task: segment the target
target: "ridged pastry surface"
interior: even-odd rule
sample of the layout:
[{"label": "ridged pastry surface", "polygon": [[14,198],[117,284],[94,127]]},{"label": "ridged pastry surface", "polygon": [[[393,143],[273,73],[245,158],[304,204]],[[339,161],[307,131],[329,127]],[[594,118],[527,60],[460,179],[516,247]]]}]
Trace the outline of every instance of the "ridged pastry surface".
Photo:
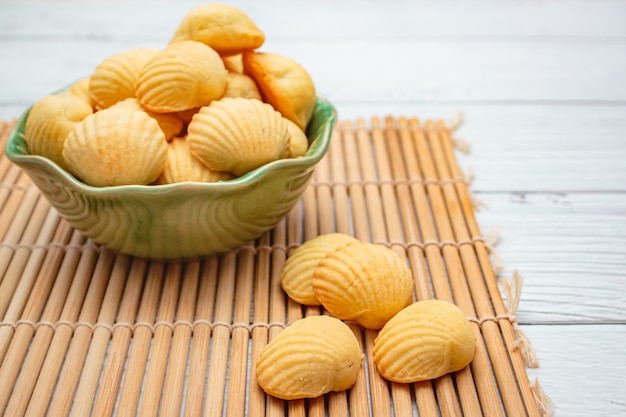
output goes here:
[{"label": "ridged pastry surface", "polygon": [[289,157],[297,157],[305,155],[307,150],[309,146],[308,139],[306,135],[303,130],[298,127],[295,123],[290,120],[285,118],[285,122],[287,125],[289,136]]},{"label": "ridged pastry surface", "polygon": [[314,292],[312,281],[313,281],[313,273],[318,264],[326,255],[339,247],[352,242],[357,242],[357,239],[349,235],[340,233],[331,233],[318,236],[305,242],[295,250],[287,259],[281,275],[281,285],[284,291],[294,300],[302,304],[309,305],[319,305],[321,304]]},{"label": "ridged pastry surface", "polygon": [[167,142],[157,122],[145,113],[111,108],[97,112],[81,121],[69,134],[64,146],[63,155],[71,172],[86,183],[97,187],[118,185],[149,184],[156,180],[164,168],[167,151]]},{"label": "ridged pastry surface", "polygon": [[164,49],[158,52],[144,67],[135,84],[135,94],[142,106],[152,111],[161,113],[182,111],[210,104],[214,100],[218,99],[223,95],[227,81],[227,73],[222,60],[216,51],[203,43],[192,41],[181,41],[169,45]]},{"label": "ridged pastry surface", "polygon": [[229,173],[212,171],[198,161],[191,153],[185,138],[178,137],[171,140],[168,145],[167,159],[164,170],[157,180],[156,184],[169,184],[188,181],[199,182],[214,182],[232,179],[233,175]]},{"label": "ridged pastry surface", "polygon": [[441,300],[428,300],[414,303],[401,311],[384,325],[376,338],[373,349],[374,360],[381,375],[392,381],[406,383],[415,382],[437,378],[448,373],[457,371],[468,365],[474,357],[476,337],[470,324],[462,310],[450,302]]},{"label": "ridged pastry surface", "polygon": [[305,68],[297,62],[290,58],[279,54],[267,52],[246,51],[242,55],[244,73],[250,76],[258,86],[264,101],[269,103],[286,118],[291,120],[304,130],[311,118],[315,104],[316,96],[316,88],[311,76]]},{"label": "ridged pastry surface", "polygon": [[159,49],[147,48],[137,48],[118,53],[102,61],[95,69],[94,73],[90,76],[89,89],[89,94],[95,105],[96,109],[101,110],[109,107],[118,102],[127,98],[135,97],[135,83],[147,62],[153,58]]},{"label": "ridged pastry surface", "polygon": [[286,328],[263,349],[259,356],[256,366],[257,382],[265,392],[278,398],[287,400],[318,397],[332,391],[340,391],[350,388],[356,381],[363,359],[361,348],[352,330],[343,322],[335,318],[327,316],[309,316],[293,323]]},{"label": "ridged pastry surface", "polygon": [[222,97],[230,97],[235,98],[239,97],[244,98],[262,100],[260,93],[256,84],[249,76],[229,71],[226,89]]},{"label": "ridged pastry surface", "polygon": [[179,24],[170,42],[173,43],[186,40],[193,40],[207,44],[224,56],[233,55],[245,50],[252,50],[261,47],[265,40],[264,34],[250,18],[247,14],[236,8],[224,4],[210,3],[198,6],[190,11]]},{"label": "ridged pastry surface", "polygon": [[188,127],[188,134],[187,138],[192,154],[212,170],[230,172],[238,176],[242,175],[265,164],[287,156],[288,136],[287,127],[283,120],[282,116],[269,105],[258,100],[239,98],[225,98],[213,102],[208,106],[203,107],[193,118]]},{"label": "ridged pastry surface", "polygon": [[42,156],[51,160],[61,167],[67,170],[67,165],[63,156],[63,149],[66,138],[78,123],[93,113],[91,106],[83,99],[75,95],[67,93],[47,96],[39,100],[32,108],[27,119],[25,129],[25,139],[30,153]]},{"label": "ridged pastry surface", "polygon": [[331,314],[343,320],[354,320],[366,328],[379,329],[393,316],[412,301],[413,285],[412,274],[405,261],[385,245],[357,242],[339,247],[320,261],[313,273],[313,286],[315,294],[321,303]]},{"label": "ridged pastry surface", "polygon": [[184,126],[184,122],[178,112],[168,113],[159,113],[153,112],[143,107],[136,98],[128,98],[113,105],[112,107],[144,112],[151,117],[156,120],[168,141],[180,134]]}]

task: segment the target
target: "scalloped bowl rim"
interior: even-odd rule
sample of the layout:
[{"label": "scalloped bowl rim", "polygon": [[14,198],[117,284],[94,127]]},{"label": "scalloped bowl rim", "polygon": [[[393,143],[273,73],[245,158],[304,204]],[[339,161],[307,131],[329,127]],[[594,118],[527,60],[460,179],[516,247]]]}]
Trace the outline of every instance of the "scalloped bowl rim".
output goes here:
[{"label": "scalloped bowl rim", "polygon": [[[18,153],[13,151],[18,135],[23,134],[23,128],[32,106],[22,113],[8,137],[5,148],[5,153],[8,159],[16,163],[27,163],[46,166],[81,193],[91,195],[95,194],[130,195],[150,195],[155,194],[164,195],[181,191],[197,190],[207,192],[233,192],[247,187],[262,180],[273,171],[291,167],[299,167],[305,168],[315,165],[325,154],[329,146],[332,135],[331,131],[337,116],[336,108],[325,97],[317,95],[315,107],[321,106],[330,112],[320,125],[305,155],[294,158],[282,158],[263,165],[239,177],[230,180],[214,182],[196,182],[188,181],[169,184],[155,185],[128,185],[97,187],[85,183],[77,178],[48,158],[37,155]],[[307,137],[311,139],[310,133],[306,131]]]}]

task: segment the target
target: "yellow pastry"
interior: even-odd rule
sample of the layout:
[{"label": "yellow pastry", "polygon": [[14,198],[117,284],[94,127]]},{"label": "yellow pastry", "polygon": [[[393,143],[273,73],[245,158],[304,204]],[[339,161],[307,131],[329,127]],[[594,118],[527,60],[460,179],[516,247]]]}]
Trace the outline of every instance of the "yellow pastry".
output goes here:
[{"label": "yellow pastry", "polygon": [[256,82],[264,101],[269,103],[286,118],[291,120],[304,131],[311,118],[316,101],[316,90],[312,79],[306,69],[292,59],[275,53],[248,51],[243,53],[243,59],[244,73],[248,75]]},{"label": "yellow pastry", "polygon": [[450,302],[441,300],[430,300],[416,302],[399,312],[385,324],[375,339],[373,350],[373,357],[379,371],[383,377],[395,382],[410,383],[437,378],[448,373],[457,371],[468,365],[474,357],[476,337],[470,324],[462,310]]},{"label": "yellow pastry", "polygon": [[64,93],[44,97],[34,104],[26,121],[24,138],[31,154],[43,156],[51,160],[61,167],[67,170],[67,165],[62,153],[64,144],[67,137],[77,124],[85,118],[93,113],[91,106],[83,99],[74,94]]},{"label": "yellow pastry", "polygon": [[151,111],[161,113],[178,112],[206,105],[221,97],[225,91],[227,80],[227,72],[219,55],[211,48],[203,43],[192,41],[181,41],[169,45],[164,49],[156,54],[144,67],[135,84],[135,94],[142,106]]},{"label": "yellow pastry", "polygon": [[167,152],[167,141],[157,122],[145,113],[118,108],[111,108],[96,112],[78,123],[68,136],[64,144],[63,154],[70,172],[86,183],[95,187],[138,184],[145,185],[153,183],[164,169]]},{"label": "yellow pastry", "polygon": [[359,343],[351,329],[343,322],[335,318],[327,316],[309,316],[296,321],[286,328],[262,350],[256,364],[256,376],[259,386],[266,392],[275,397],[288,400],[318,397],[332,391],[341,391],[350,388],[356,381],[362,364],[363,356]]},{"label": "yellow pastry", "polygon": [[297,157],[305,155],[305,154],[309,147],[308,138],[304,132],[293,122],[291,120],[284,118],[286,124],[287,124],[289,135],[289,157]]},{"label": "yellow pastry", "polygon": [[353,320],[367,328],[379,329],[392,317],[412,301],[413,285],[412,274],[405,261],[389,248],[384,245],[354,242],[340,247],[326,255],[314,269],[312,282],[315,294],[323,306],[334,316],[343,320]]},{"label": "yellow pastry", "polygon": [[223,61],[226,69],[230,72],[241,74],[243,73],[243,63],[241,54],[235,54],[237,55],[222,56]]},{"label": "yellow pastry", "polygon": [[160,184],[168,184],[187,181],[202,182],[214,182],[232,179],[233,175],[229,173],[212,171],[202,164],[194,157],[191,154],[187,142],[185,138],[178,137],[171,140],[168,145],[168,150],[166,163],[163,171],[155,183]]},{"label": "yellow pastry", "polygon": [[118,53],[106,59],[99,64],[90,78],[89,91],[90,96],[98,110],[107,108],[118,102],[127,98],[135,97],[135,93],[134,86],[137,79],[147,62],[153,58],[158,51],[157,49],[145,48],[139,48]]},{"label": "yellow pastry", "polygon": [[260,93],[254,81],[249,77],[247,75],[229,72],[228,75],[227,87],[222,97],[230,97],[234,98],[238,97],[252,99],[262,100]]},{"label": "yellow pastry", "polygon": [[67,91],[68,93],[79,97],[85,101],[94,109],[96,108],[96,104],[90,95],[89,91],[90,83],[90,79],[90,77],[83,78],[72,85]]},{"label": "yellow pastry", "polygon": [[182,20],[176,30],[170,42],[172,43],[187,40],[192,40],[204,43],[214,49],[222,56],[233,55],[245,50],[252,50],[260,47],[264,43],[265,37],[263,33],[244,12],[234,7],[222,4],[211,3],[199,6],[191,10]]},{"label": "yellow pastry", "polygon": [[174,137],[180,134],[184,126],[184,122],[178,113],[158,113],[148,110],[142,106],[136,98],[128,98],[113,105],[112,108],[121,108],[131,110],[144,112],[157,121],[165,136],[166,140],[170,140]]},{"label": "yellow pastry", "polygon": [[192,154],[211,170],[230,172],[240,176],[265,164],[287,156],[288,135],[287,128],[280,113],[276,112],[270,105],[260,101],[241,98],[226,98],[212,102],[209,106],[202,107],[192,120],[187,129],[188,133],[187,139]]},{"label": "yellow pastry", "polygon": [[309,305],[319,305],[321,304],[314,292],[312,281],[313,279],[313,273],[319,262],[329,253],[334,251],[339,247],[358,240],[349,235],[340,233],[330,233],[318,236],[305,242],[295,250],[287,259],[281,274],[281,286],[286,293],[294,300],[302,304]]}]

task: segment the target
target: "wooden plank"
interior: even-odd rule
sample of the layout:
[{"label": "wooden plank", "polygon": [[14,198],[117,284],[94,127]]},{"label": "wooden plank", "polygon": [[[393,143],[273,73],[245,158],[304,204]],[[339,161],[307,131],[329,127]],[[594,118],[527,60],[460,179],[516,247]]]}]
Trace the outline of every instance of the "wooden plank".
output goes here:
[{"label": "wooden plank", "polygon": [[[593,38],[624,37],[625,29],[623,22],[626,6],[622,1],[602,0],[591,2],[581,0],[529,2],[490,0],[419,2],[408,0],[399,0],[390,5],[375,1],[343,1],[323,0],[312,2],[294,2],[287,0],[257,2],[253,0],[237,0],[228,3],[247,12],[270,38],[282,37],[312,39],[328,39],[345,38],[366,39],[418,37],[516,37],[589,37]],[[171,30],[186,13],[199,3],[189,0],[175,2],[142,0],[135,2],[90,2],[56,1],[52,3],[41,1],[0,2],[0,13],[8,24],[0,26],[0,35],[41,35],[96,37],[128,37],[159,38],[164,30]],[[140,20],[136,16],[150,16]],[[345,24],[353,20],[356,24]]]},{"label": "wooden plank", "polygon": [[488,204],[488,210],[477,212],[477,218],[484,235],[492,228],[500,228],[500,237],[496,249],[505,268],[500,276],[509,278],[516,269],[525,278],[517,318],[523,323],[626,323],[626,273],[626,194],[567,194],[545,193],[534,194],[516,193],[512,194],[478,194],[479,198]]},{"label": "wooden plank", "polygon": [[529,369],[528,373],[531,384],[537,378],[545,394],[549,396],[555,405],[554,417],[622,416],[626,415],[626,403],[624,393],[624,378],[623,371],[626,367],[626,352],[623,348],[626,337],[626,324],[617,325],[561,325],[523,326],[523,330],[533,343],[534,348],[540,362],[540,367],[536,369]]},{"label": "wooden plank", "polygon": [[[358,40],[294,41],[272,39],[262,49],[289,56],[303,65],[310,71],[320,93],[335,102],[377,102],[381,101],[435,103],[457,102],[462,103],[561,103],[565,101],[626,105],[626,43],[599,43],[548,41],[542,42],[504,42],[497,40],[469,42],[448,42],[436,40],[410,40],[362,42]],[[166,44],[160,40],[40,39],[9,39],[4,41],[0,53],[0,77],[3,81],[2,102],[9,100],[26,103],[77,79],[91,74],[98,63],[115,53],[138,47],[162,47]]]}]

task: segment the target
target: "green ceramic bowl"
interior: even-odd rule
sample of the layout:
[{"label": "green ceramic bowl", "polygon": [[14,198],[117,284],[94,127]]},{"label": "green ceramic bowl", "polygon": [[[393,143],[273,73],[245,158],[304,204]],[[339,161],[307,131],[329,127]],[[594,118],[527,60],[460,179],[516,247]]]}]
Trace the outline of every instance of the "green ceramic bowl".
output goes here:
[{"label": "green ceramic bowl", "polygon": [[72,225],[94,241],[122,253],[147,258],[169,260],[199,258],[228,251],[253,240],[276,225],[295,205],[308,184],[315,166],[327,152],[336,115],[334,107],[325,99],[318,97],[312,118],[307,128],[310,147],[305,156],[274,161],[233,180],[216,183],[202,183],[190,182],[153,186],[129,186],[95,187],[85,184],[46,158],[29,154],[23,135],[26,120],[30,109],[22,115],[8,139],[5,150],[7,157],[26,172],[52,206]]}]

